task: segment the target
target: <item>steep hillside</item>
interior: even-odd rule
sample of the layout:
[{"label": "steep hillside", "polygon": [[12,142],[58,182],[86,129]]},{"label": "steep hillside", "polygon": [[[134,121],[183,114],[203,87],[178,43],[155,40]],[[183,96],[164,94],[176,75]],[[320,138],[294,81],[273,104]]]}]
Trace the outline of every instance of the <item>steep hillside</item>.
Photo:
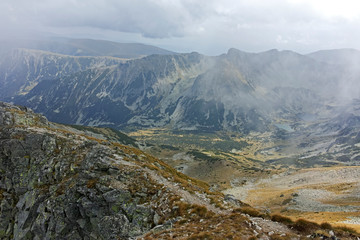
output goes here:
[{"label": "steep hillside", "polygon": [[[1,200],[0,237],[13,239],[36,238],[51,238],[82,239],[88,237],[100,239],[129,238],[143,234],[162,222],[165,230],[181,216],[176,205],[187,206],[191,211],[195,203],[203,204],[216,213],[222,211],[209,204],[210,199],[217,203],[217,194],[207,192],[205,183],[202,188],[196,181],[176,172],[160,161],[134,148],[108,141],[83,131],[66,126],[51,123],[41,116],[28,109],[1,103],[0,110],[0,132],[1,136],[0,153],[0,170],[2,174],[0,185]],[[185,196],[185,201],[178,201]]]},{"label": "steep hillside", "polygon": [[3,99],[26,94],[39,83],[45,80],[50,81],[81,71],[92,68],[100,68],[121,63],[125,61],[121,59],[108,57],[74,57],[36,50],[22,49],[15,49],[0,57],[0,93],[1,99]]},{"label": "steep hillside", "polygon": [[[175,104],[192,80],[192,76],[202,72],[204,57],[198,54],[173,55],[165,56],[155,55],[117,65],[112,67],[92,69],[84,72],[79,72],[69,76],[52,81],[44,81],[36,87],[29,94],[13,99],[18,103],[23,103],[46,115],[51,120],[68,123],[119,127],[131,123],[145,126],[164,125],[168,123]],[[160,101],[164,104],[159,105]]]}]

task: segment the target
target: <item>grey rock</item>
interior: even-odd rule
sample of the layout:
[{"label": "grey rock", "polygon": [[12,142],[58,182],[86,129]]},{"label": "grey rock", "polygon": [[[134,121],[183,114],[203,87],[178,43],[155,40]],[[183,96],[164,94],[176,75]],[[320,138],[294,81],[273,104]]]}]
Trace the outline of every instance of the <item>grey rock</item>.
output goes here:
[{"label": "grey rock", "polygon": [[235,198],[236,197],[230,194],[226,194],[224,197],[224,200],[228,202],[234,206],[239,207],[243,206],[244,204],[239,200]]},{"label": "grey rock", "polygon": [[154,220],[153,221],[155,225],[158,225],[160,221],[161,217],[155,212],[154,216]]},{"label": "grey rock", "polygon": [[115,239],[120,236],[120,237],[124,237],[129,235],[129,232],[131,228],[131,225],[129,221],[126,217],[125,215],[119,214],[121,215],[110,216],[106,216],[101,219],[99,223],[100,224],[99,226],[100,232],[104,238],[105,239]]},{"label": "grey rock", "polygon": [[[94,141],[80,140],[77,134],[66,131],[60,132],[51,129],[48,122],[40,117],[29,110],[0,102],[0,170],[1,174],[0,185],[2,192],[2,197],[0,205],[0,239],[10,239],[38,239],[130,239],[149,231],[154,225],[154,212],[152,208],[156,203],[156,191],[149,196],[147,190],[155,186],[148,181],[138,181],[137,176],[145,176],[140,167],[136,169],[125,169],[114,167],[112,144],[102,145]],[[38,132],[26,128],[35,124],[39,128]],[[139,193],[128,191],[133,187],[142,189]],[[13,124],[21,124],[20,128]],[[140,198],[144,204],[139,204]]]}]

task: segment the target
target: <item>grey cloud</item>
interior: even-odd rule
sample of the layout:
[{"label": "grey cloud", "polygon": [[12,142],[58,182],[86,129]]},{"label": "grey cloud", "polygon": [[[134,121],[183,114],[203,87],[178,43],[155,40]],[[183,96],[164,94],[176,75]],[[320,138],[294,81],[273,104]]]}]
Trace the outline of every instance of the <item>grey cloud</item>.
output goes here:
[{"label": "grey cloud", "polygon": [[67,31],[67,36],[78,32],[83,37],[90,36],[99,36],[104,39],[121,41],[126,33],[127,39],[132,35],[134,41],[165,46],[171,50],[190,51],[198,51],[212,55],[223,53],[227,49],[233,47],[248,51],[261,51],[273,48],[288,49],[303,52],[308,52],[326,48],[338,48],[347,47],[360,48],[359,18],[352,21],[340,18],[334,19],[326,19],[308,4],[285,0],[254,0],[250,1],[238,0],[104,0],[53,0],[49,1],[41,0],[1,0],[0,5],[0,29],[2,33],[45,31],[61,34]]},{"label": "grey cloud", "polygon": [[179,37],[184,36],[184,29],[205,16],[200,7],[200,3],[206,1],[198,1],[198,3],[190,1],[162,1],[140,0],[108,0],[104,1],[92,0],[83,1],[79,0],[45,1],[38,0],[28,1],[15,0],[10,5],[9,1],[0,5],[3,9],[12,9],[11,13],[7,10],[7,17],[9,22],[12,15],[17,18],[13,23],[19,22],[30,23],[35,25],[58,27],[90,27],[113,30],[123,32],[139,33],[146,37],[155,38]]}]

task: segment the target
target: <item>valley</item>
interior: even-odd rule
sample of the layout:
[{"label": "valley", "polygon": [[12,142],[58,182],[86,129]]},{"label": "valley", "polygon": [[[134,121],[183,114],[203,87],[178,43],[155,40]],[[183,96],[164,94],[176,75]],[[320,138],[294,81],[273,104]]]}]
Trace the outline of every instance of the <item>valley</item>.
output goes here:
[{"label": "valley", "polygon": [[[360,183],[359,178],[360,168],[357,159],[359,152],[357,137],[358,133],[339,133],[335,131],[331,134],[327,132],[321,134],[318,128],[324,123],[328,124],[332,121],[313,120],[304,122],[275,124],[271,132],[243,134],[222,131],[210,133],[194,131],[175,131],[168,129],[150,129],[128,132],[130,136],[147,143],[144,150],[158,157],[181,172],[209,183],[212,189],[221,191],[225,194],[230,194],[242,201],[265,211],[290,217],[294,220],[301,218],[310,219],[318,223],[327,222],[337,226],[349,226],[359,231],[359,190]],[[282,131],[280,136],[275,131]]]},{"label": "valley", "polygon": [[[346,226],[360,231],[360,179],[360,91],[357,87],[360,71],[352,67],[360,62],[360,52],[342,49],[316,52],[305,55],[290,51],[271,50],[258,53],[249,53],[234,49],[218,56],[208,56],[197,53],[175,53],[145,45],[121,45],[105,41],[77,40],[61,40],[42,45],[37,43],[30,49],[16,48],[0,54],[0,100],[24,106],[19,108],[2,104],[15,118],[19,115],[31,116],[30,108],[54,122],[40,127],[25,121],[5,129],[21,129],[28,135],[28,130],[53,136],[60,135],[69,143],[100,144],[111,161],[120,163],[120,171],[130,166],[152,176],[152,180],[173,189],[167,196],[175,198],[184,194],[189,205],[205,204],[207,209],[218,215],[208,215],[210,227],[217,217],[223,216],[227,225],[230,217],[242,219],[243,215],[228,215],[235,209],[228,204],[220,205],[221,201],[235,202],[237,207],[254,207],[258,210],[242,210],[242,214],[253,213],[252,220],[263,223],[277,214],[291,218],[290,227],[303,218],[321,224],[325,222],[338,227]],[[133,222],[127,226],[135,229],[136,233],[126,233],[127,237],[147,233],[160,223],[152,211],[152,221],[139,224]],[[177,208],[190,228],[197,228],[191,213],[200,209],[186,211],[178,204]],[[192,182],[205,187],[197,198],[194,189],[178,188],[179,183],[186,185]],[[67,180],[59,179],[40,188],[54,184],[59,191]],[[135,195],[138,188],[132,192],[133,201],[148,201],[147,197]],[[82,170],[100,179],[97,172],[85,165]],[[180,216],[166,215],[169,209],[161,216],[170,222]],[[91,224],[92,215],[82,213],[87,225]],[[165,229],[161,233],[151,233],[154,238],[171,233]],[[121,160],[116,159],[117,146],[122,149]],[[113,187],[120,191],[124,184],[117,182]],[[99,231],[81,226],[83,232]],[[106,217],[110,216],[111,209],[105,208]],[[247,236],[252,236],[252,231],[245,227]],[[155,208],[158,204],[151,201],[147,203]],[[148,187],[148,195],[157,195]],[[78,198],[71,190],[65,193]],[[56,158],[60,148],[51,154]],[[94,186],[88,182],[87,191]],[[337,59],[339,55],[343,56],[340,64]],[[74,178],[71,168],[66,170]],[[9,113],[4,113],[3,119],[8,118]],[[65,158],[72,167],[71,158]],[[288,235],[295,234],[286,228]],[[277,224],[273,229],[283,229]],[[182,232],[181,227],[177,226],[176,231]],[[167,177],[161,179],[159,172]],[[122,145],[131,146],[131,151]],[[97,161],[90,156],[88,161]],[[102,191],[102,183],[97,194]],[[82,189],[84,184],[76,187]]]}]

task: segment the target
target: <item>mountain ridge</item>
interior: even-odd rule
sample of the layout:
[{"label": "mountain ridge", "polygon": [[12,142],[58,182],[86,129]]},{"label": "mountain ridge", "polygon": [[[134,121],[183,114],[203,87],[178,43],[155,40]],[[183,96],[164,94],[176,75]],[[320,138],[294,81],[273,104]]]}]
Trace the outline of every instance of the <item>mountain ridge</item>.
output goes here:
[{"label": "mountain ridge", "polygon": [[[74,85],[75,81],[88,91],[76,93],[81,98],[87,95],[86,106],[81,107],[75,104],[77,116],[69,115],[69,111],[60,114],[69,119],[67,123],[97,124],[106,123],[115,127],[122,127],[130,124],[149,127],[170,125],[178,128],[229,129],[238,127],[240,131],[265,130],[267,124],[265,119],[271,119],[274,113],[281,115],[285,112],[307,111],[311,113],[316,110],[310,101],[324,105],[334,96],[339,95],[339,86],[345,90],[351,86],[344,88],[345,84],[341,80],[347,81],[353,84],[355,76],[346,76],[351,80],[341,79],[346,72],[343,68],[335,69],[329,64],[317,61],[312,58],[288,51],[282,51],[272,50],[258,54],[241,52],[232,48],[226,54],[215,57],[208,57],[197,53],[170,55],[154,55],[139,59],[121,63],[113,67],[69,74],[57,80],[52,84],[48,81],[42,85],[37,86],[27,95],[14,97],[14,102],[30,106],[35,109],[40,107],[38,99],[43,99],[41,105],[46,106],[50,119],[57,121],[63,121],[48,111],[52,109],[58,111],[60,105],[65,106],[61,101],[57,102],[46,98],[56,95],[60,99],[72,94],[72,89],[57,91],[61,85]],[[87,119],[84,123],[79,114],[88,106],[100,104],[104,101],[118,110],[121,114],[122,121],[113,122],[114,118],[108,110],[97,116],[92,116],[82,113]],[[255,126],[251,127],[249,122],[259,122],[259,129]],[[211,110],[214,117],[209,120],[206,113]],[[72,97],[72,103],[79,102]],[[278,108],[284,102],[284,109]],[[85,85],[91,82],[97,85]],[[46,109],[42,108],[41,112],[45,113]],[[292,96],[287,94],[291,90]],[[200,114],[197,109],[202,109]]]},{"label": "mountain ridge", "polygon": [[26,94],[39,83],[45,80],[53,80],[80,71],[91,68],[100,68],[106,66],[118,64],[125,61],[121,59],[109,57],[89,57],[83,56],[77,57],[48,52],[40,50],[22,49],[14,49],[4,55],[0,56],[0,94],[2,98],[11,97],[17,95],[22,95]]},{"label": "mountain ridge", "polygon": [[58,38],[48,38],[44,39],[35,39],[1,40],[0,52],[6,52],[10,49],[17,48],[27,48],[37,50],[42,50],[66,55],[77,56],[109,56],[121,58],[138,58],[153,54],[175,54],[174,52],[153,46],[139,43],[122,43],[104,40],[84,39]]}]

